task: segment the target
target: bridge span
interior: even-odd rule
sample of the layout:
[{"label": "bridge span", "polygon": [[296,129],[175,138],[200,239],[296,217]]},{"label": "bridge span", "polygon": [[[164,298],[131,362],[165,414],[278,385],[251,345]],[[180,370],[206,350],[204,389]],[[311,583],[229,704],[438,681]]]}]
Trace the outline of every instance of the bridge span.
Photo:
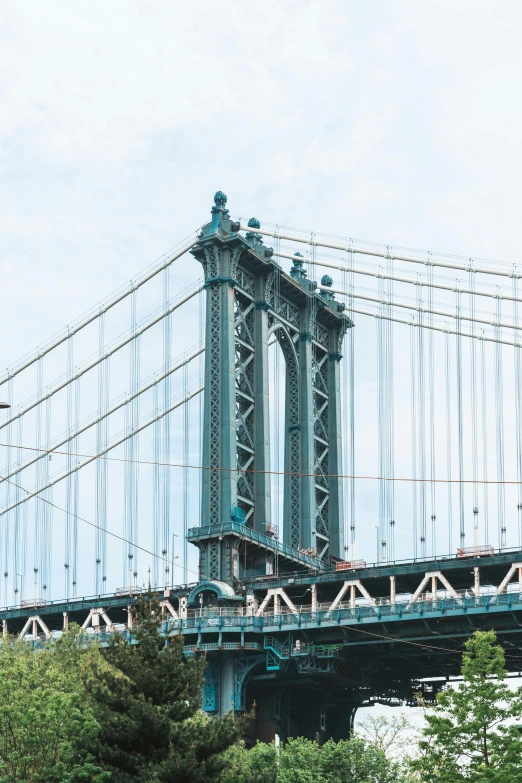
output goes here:
[{"label": "bridge span", "polygon": [[[476,629],[494,629],[506,652],[507,667],[514,675],[522,671],[522,551],[499,552],[487,557],[451,558],[378,565],[358,570],[302,573],[244,579],[233,586],[217,580],[203,580],[187,586],[167,587],[157,592],[163,612],[165,634],[183,634],[185,655],[205,655],[208,662],[202,705],[211,714],[223,714],[232,708],[237,715],[256,707],[256,725],[251,734],[266,740],[275,734],[346,737],[358,707],[380,703],[392,705],[415,704],[416,693],[429,702],[448,681],[458,676],[464,640]],[[132,634],[132,611],[139,592],[133,591],[35,605],[35,601],[0,612],[4,632],[16,633],[38,646],[75,621],[103,643],[111,633]]]}]

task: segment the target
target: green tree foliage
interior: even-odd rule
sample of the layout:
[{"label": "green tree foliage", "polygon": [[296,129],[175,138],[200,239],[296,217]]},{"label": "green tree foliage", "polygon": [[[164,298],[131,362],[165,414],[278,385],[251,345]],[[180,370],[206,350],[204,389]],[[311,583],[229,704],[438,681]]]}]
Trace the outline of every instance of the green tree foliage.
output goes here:
[{"label": "green tree foliage", "polygon": [[427,725],[423,731],[424,738],[419,744],[421,755],[411,764],[422,782],[455,783],[466,781],[473,783],[522,783],[522,742],[514,721],[519,720],[522,709],[522,689],[512,690],[508,685],[503,649],[497,645],[494,632],[476,632],[467,642],[462,665],[463,682],[456,689],[449,689],[438,694],[435,708],[426,715]]},{"label": "green tree foliage", "polygon": [[291,739],[277,751],[273,744],[258,743],[255,747],[248,751],[241,747],[233,748],[226,753],[227,767],[220,778],[220,783],[405,783],[399,765],[387,759],[382,751],[359,737],[354,737],[349,740],[342,740],[336,743],[331,740],[320,747],[316,742],[302,738]]},{"label": "green tree foliage", "polygon": [[96,687],[97,717],[101,725],[101,732],[94,748],[95,756],[111,773],[113,783],[133,783],[152,780],[188,783],[217,780],[224,764],[221,752],[239,739],[241,728],[230,715],[219,719],[208,718],[200,712],[201,698],[205,661],[192,658],[185,660],[183,656],[183,636],[165,637],[161,632],[163,623],[158,600],[150,594],[137,602],[132,638],[127,639],[114,635],[106,654],[111,669]]},{"label": "green tree foliage", "polygon": [[81,648],[85,648],[76,632],[70,631],[58,642],[51,643],[36,651],[25,642],[14,640],[5,641],[0,648],[0,783],[28,783],[90,781],[100,783],[109,779],[107,773],[94,763],[87,751],[88,746],[95,740],[100,728],[91,706],[85,696],[84,675],[91,672],[86,679],[107,668],[98,648],[94,647],[84,657],[82,670],[70,664],[79,657]]},{"label": "green tree foliage", "polygon": [[225,752],[225,768],[220,778],[220,783],[275,783],[277,776],[277,753],[274,743],[269,744],[258,742],[252,749],[247,751],[242,743],[231,747]]}]

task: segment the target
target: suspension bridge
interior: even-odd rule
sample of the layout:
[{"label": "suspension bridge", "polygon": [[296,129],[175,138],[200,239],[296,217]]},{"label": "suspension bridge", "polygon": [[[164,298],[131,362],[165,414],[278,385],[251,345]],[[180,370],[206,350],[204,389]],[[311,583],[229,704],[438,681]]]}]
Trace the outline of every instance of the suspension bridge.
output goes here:
[{"label": "suspension bridge", "polygon": [[413,703],[417,691],[429,700],[458,673],[463,642],[476,628],[495,628],[514,676],[522,670],[522,501],[520,268],[514,264],[409,250],[271,225],[229,214],[226,196],[218,191],[207,224],[119,290],[11,366],[0,377],[1,394],[10,405],[0,420],[1,472],[0,542],[3,630],[39,645],[75,621],[102,640],[107,633],[132,633],[133,604],[144,589],[158,591],[167,633],[183,633],[186,655],[208,655],[202,707],[210,713],[243,712],[256,705],[255,735],[346,736],[359,705]]}]

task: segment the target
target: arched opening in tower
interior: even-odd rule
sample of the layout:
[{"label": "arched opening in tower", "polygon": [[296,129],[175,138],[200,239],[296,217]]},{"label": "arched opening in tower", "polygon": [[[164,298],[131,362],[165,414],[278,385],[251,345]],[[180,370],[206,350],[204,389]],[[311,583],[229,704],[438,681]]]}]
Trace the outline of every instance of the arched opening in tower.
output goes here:
[{"label": "arched opening in tower", "polygon": [[285,434],[286,362],[278,340],[276,339],[270,343],[268,364],[269,408],[270,464],[271,519],[266,521],[266,529],[268,533],[278,539],[282,538],[283,529],[285,453]]}]

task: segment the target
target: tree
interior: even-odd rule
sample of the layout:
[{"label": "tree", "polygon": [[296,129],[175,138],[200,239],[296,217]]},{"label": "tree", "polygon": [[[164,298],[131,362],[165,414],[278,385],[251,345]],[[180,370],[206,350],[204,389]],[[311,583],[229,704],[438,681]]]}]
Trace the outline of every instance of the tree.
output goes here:
[{"label": "tree", "polygon": [[229,750],[226,755],[227,767],[221,776],[220,783],[399,783],[404,783],[399,766],[386,758],[382,751],[359,737],[354,737],[349,740],[334,741],[330,740],[321,747],[314,741],[303,738],[291,739],[277,750],[273,743],[269,744],[259,743],[248,751],[241,747]]},{"label": "tree", "polygon": [[440,783],[458,783],[465,780],[474,783],[520,783],[522,779],[522,743],[519,732],[512,721],[520,719],[522,708],[522,689],[513,690],[508,686],[503,649],[496,643],[494,631],[476,633],[467,641],[462,664],[463,682],[456,688],[438,693],[435,707],[426,716],[427,725],[423,731],[424,738],[419,744],[421,755],[411,763],[422,781],[431,782],[434,778]]},{"label": "tree", "polygon": [[258,743],[247,752],[243,743],[230,747],[225,754],[225,767],[220,778],[220,783],[275,783],[277,779],[277,752],[274,743]]},{"label": "tree", "polygon": [[407,715],[403,714],[391,715],[369,715],[358,725],[358,732],[372,744],[383,752],[388,758],[402,758],[410,754],[412,749],[418,741],[419,729]]},{"label": "tree", "polygon": [[[345,783],[349,781],[360,783],[402,783],[402,778],[399,766],[385,757],[384,752],[371,743],[366,742],[363,738],[354,736],[347,740],[342,740],[336,743],[331,739],[320,748],[320,768],[322,779],[327,783]],[[291,777],[287,779],[282,779],[281,783],[290,783]]]},{"label": "tree", "polygon": [[[23,781],[27,783],[89,781],[100,783],[110,778],[101,767],[95,764],[87,749],[101,729],[85,696],[83,679],[80,670],[62,666],[61,652],[72,650],[74,631],[70,631],[61,642],[50,642],[41,650],[36,651],[24,641],[12,639],[4,642],[0,649],[0,783],[15,783]],[[87,663],[87,667],[104,666],[98,650],[94,648]]]},{"label": "tree", "polygon": [[113,637],[105,654],[111,670],[95,685],[98,719],[101,725],[101,732],[93,747],[95,756],[111,773],[113,783],[134,783],[141,780],[175,781],[179,783],[193,783],[216,780],[224,767],[222,752],[239,739],[242,726],[229,715],[219,719],[204,716],[200,710],[205,661],[194,657],[185,660],[183,653],[183,636],[165,636],[162,632],[163,621],[158,600],[150,592],[136,603],[132,638],[126,639],[117,633]]}]

